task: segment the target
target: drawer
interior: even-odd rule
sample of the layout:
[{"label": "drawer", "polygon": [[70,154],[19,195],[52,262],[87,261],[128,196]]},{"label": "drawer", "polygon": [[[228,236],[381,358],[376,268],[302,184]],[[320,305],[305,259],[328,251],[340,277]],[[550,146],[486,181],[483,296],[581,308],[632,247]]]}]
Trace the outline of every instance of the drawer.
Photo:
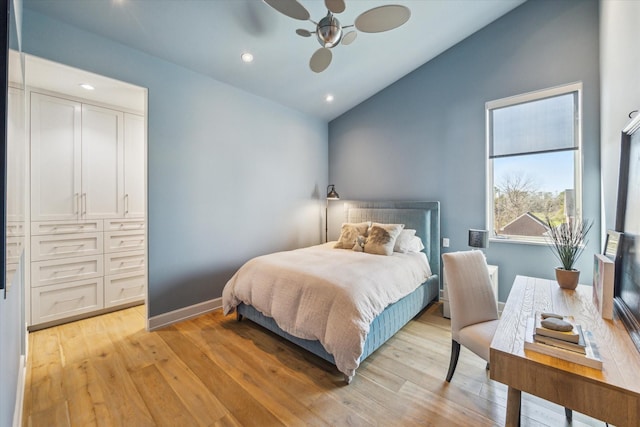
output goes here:
[{"label": "drawer", "polygon": [[110,307],[138,301],[144,301],[146,293],[146,288],[147,282],[146,277],[146,273],[128,273],[109,276],[105,276],[105,307]]},{"label": "drawer", "polygon": [[31,261],[37,261],[81,256],[98,255],[103,253],[103,233],[81,233],[79,234],[68,234],[54,235],[32,236],[31,245]]},{"label": "drawer", "polygon": [[33,222],[31,224],[31,231],[32,235],[70,234],[71,233],[94,233],[103,231],[103,224],[102,220],[97,220],[93,221],[55,221]]},{"label": "drawer", "polygon": [[6,237],[6,263],[18,263],[21,255],[23,251],[24,243],[24,237]]},{"label": "drawer", "polygon": [[103,278],[96,278],[63,284],[59,284],[35,288],[31,288],[32,316],[32,324],[37,324],[95,311],[103,308],[104,304]]},{"label": "drawer", "polygon": [[25,223],[21,221],[8,221],[7,223],[6,236],[9,237],[20,236],[24,236],[25,232]]},{"label": "drawer", "polygon": [[72,281],[99,277],[104,274],[103,259],[103,255],[94,255],[96,256],[67,258],[57,260],[37,261],[31,263],[31,286],[36,287],[68,282]]},{"label": "drawer", "polygon": [[104,233],[104,254],[125,251],[142,250],[146,250],[146,237],[144,231],[124,231],[116,232],[113,231]]},{"label": "drawer", "polygon": [[137,251],[117,252],[104,254],[105,275],[119,274],[122,273],[138,271],[145,271],[145,250],[141,251]]},{"label": "drawer", "polygon": [[143,219],[105,219],[104,222],[104,231],[138,231],[145,230],[146,226],[146,221]]}]

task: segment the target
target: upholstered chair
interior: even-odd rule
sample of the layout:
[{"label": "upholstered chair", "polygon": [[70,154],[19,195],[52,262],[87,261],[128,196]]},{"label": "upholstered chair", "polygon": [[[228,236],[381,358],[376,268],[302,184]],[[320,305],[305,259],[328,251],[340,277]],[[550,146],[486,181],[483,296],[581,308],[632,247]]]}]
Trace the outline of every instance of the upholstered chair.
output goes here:
[{"label": "upholstered chair", "polygon": [[460,252],[446,253],[442,255],[445,279],[449,297],[452,338],[452,348],[449,368],[446,381],[450,382],[456,367],[460,351],[460,345],[464,346],[489,363],[490,345],[498,325],[498,312],[484,253],[478,250]]}]

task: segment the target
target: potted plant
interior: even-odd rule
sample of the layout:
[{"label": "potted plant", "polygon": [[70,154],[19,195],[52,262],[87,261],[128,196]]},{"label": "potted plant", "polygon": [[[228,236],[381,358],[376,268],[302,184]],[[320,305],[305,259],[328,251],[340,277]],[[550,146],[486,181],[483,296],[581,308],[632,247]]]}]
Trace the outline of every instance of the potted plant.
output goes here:
[{"label": "potted plant", "polygon": [[546,223],[549,229],[547,236],[551,244],[550,248],[556,257],[560,262],[562,266],[556,267],[556,280],[561,288],[570,289],[575,289],[578,284],[580,271],[574,268],[575,263],[581,255],[587,243],[586,237],[593,223],[588,220],[574,220],[558,225],[553,225],[547,217]]}]

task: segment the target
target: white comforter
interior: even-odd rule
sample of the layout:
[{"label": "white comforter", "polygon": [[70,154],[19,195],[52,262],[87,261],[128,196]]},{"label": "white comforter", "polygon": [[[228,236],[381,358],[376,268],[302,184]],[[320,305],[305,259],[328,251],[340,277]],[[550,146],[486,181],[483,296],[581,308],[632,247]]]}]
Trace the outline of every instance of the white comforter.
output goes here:
[{"label": "white comforter", "polygon": [[333,355],[338,369],[349,377],[354,376],[372,320],[388,306],[412,292],[432,274],[425,253],[395,253],[391,256],[375,255],[343,249],[334,249],[331,243],[257,257],[244,264],[228,282],[223,291],[223,308],[225,314],[230,314],[240,302],[251,305],[263,314],[273,318],[281,329],[300,338],[320,341],[329,354]]}]

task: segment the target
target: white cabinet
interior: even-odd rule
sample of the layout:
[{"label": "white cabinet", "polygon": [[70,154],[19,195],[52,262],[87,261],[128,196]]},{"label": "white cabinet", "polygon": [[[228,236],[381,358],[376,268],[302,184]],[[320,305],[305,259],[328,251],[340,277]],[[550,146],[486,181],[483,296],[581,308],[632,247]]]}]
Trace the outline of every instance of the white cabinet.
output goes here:
[{"label": "white cabinet", "polygon": [[31,98],[32,208],[32,221],[63,220],[122,217],[124,213],[124,152],[123,113],[109,109],[33,92]]},{"label": "white cabinet", "polygon": [[39,236],[32,236],[31,241],[31,260],[36,261],[65,258],[75,256],[81,256],[98,255],[103,253],[103,233],[77,233],[75,234],[47,235]]},{"label": "white cabinet", "polygon": [[146,294],[146,184],[146,142],[144,117],[75,100],[31,92],[31,222],[24,228],[30,235],[30,260],[31,326],[54,323],[144,301]]},{"label": "white cabinet", "polygon": [[82,160],[81,174],[82,178],[81,205],[81,217],[86,219],[97,218],[118,218],[124,215],[124,152],[123,129],[123,113],[117,111],[90,105],[82,104]]},{"label": "white cabinet", "polygon": [[[492,265],[488,265],[488,268],[493,290],[496,300],[496,304],[498,304],[498,266]],[[443,305],[443,316],[450,319],[450,311],[447,286],[446,275],[443,279],[443,295],[442,299]]]},{"label": "white cabinet", "polygon": [[32,320],[33,325],[62,319],[92,312],[104,308],[104,303],[103,277],[54,285],[31,288]]},{"label": "white cabinet", "polygon": [[107,219],[80,221],[41,221],[31,223],[31,325],[36,326],[43,323],[56,323],[67,318],[90,314],[97,311],[143,302],[146,295],[146,225],[144,219]]},{"label": "white cabinet", "polygon": [[80,214],[81,180],[81,104],[77,102],[32,92],[31,97],[31,172],[32,180],[31,203],[31,219],[36,221],[43,220],[77,220]]},{"label": "white cabinet", "polygon": [[146,275],[144,271],[135,272],[108,276],[105,276],[105,306],[110,307],[143,300],[146,288]]},{"label": "white cabinet", "polygon": [[145,185],[145,118],[142,116],[124,113],[124,159],[124,213],[126,218],[140,218],[145,217],[146,209]]},{"label": "white cabinet", "polygon": [[96,256],[76,257],[68,258],[61,260],[53,260],[34,262],[31,263],[32,268],[31,273],[31,288],[53,284],[62,283],[91,278],[95,278],[103,276],[103,255],[94,255]]},{"label": "white cabinet", "polygon": [[146,272],[146,225],[143,219],[125,219],[123,220],[105,220],[104,258],[105,272],[105,306],[109,307],[144,300],[145,296],[147,279]]},{"label": "white cabinet", "polygon": [[136,271],[146,271],[145,264],[146,266],[146,258],[144,249],[137,251],[116,252],[104,254],[104,266],[106,275],[114,275]]}]

